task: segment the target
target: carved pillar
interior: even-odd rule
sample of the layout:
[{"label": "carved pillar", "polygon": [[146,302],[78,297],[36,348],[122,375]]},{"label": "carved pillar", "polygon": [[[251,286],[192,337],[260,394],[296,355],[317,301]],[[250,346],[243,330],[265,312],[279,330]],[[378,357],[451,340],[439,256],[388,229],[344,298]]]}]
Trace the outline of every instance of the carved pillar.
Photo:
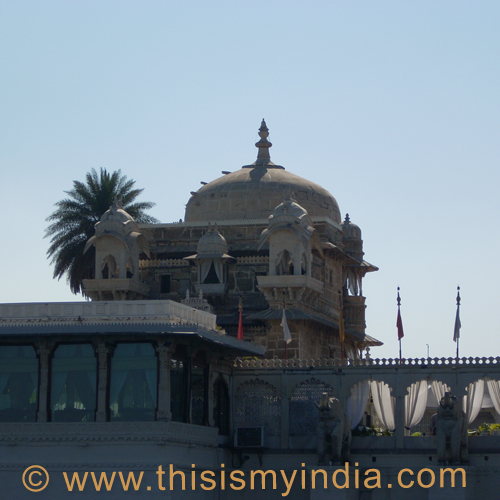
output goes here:
[{"label": "carved pillar", "polygon": [[217,375],[215,371],[215,367],[217,360],[217,356],[211,353],[207,355],[207,389],[206,393],[207,399],[206,404],[206,411],[207,421],[205,425],[212,427],[216,426],[215,425],[213,412],[214,406],[214,385]]},{"label": "carved pillar", "polygon": [[156,350],[158,358],[159,366],[158,396],[156,416],[156,420],[165,422],[172,420],[171,405],[171,396],[170,377],[171,359],[174,348],[159,340]]},{"label": "carved pillar", "polygon": [[50,358],[54,345],[53,343],[49,343],[42,341],[35,344],[35,348],[39,359],[39,368],[40,372],[39,381],[37,422],[47,422],[49,418],[49,413],[50,403],[49,399],[50,389],[49,385],[50,381]]},{"label": "carved pillar", "polygon": [[395,414],[395,432],[394,434],[396,438],[396,448],[400,449],[404,448],[405,412],[405,396],[400,394],[399,395],[399,390],[396,395]]},{"label": "carved pillar", "polygon": [[104,342],[98,342],[96,348],[96,352],[98,360],[98,376],[97,399],[96,422],[105,422],[109,420],[109,401],[108,397],[109,391],[108,391],[110,376],[110,366],[109,362],[110,356],[113,350],[113,347],[108,345]]}]

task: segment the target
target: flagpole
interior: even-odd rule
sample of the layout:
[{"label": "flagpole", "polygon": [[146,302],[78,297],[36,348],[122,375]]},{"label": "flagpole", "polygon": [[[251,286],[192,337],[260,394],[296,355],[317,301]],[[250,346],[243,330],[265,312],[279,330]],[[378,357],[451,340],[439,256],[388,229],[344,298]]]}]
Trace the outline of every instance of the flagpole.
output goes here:
[{"label": "flagpole", "polygon": [[401,364],[402,358],[402,343],[401,341],[404,335],[402,322],[400,310],[401,302],[400,293],[400,288],[398,285],[397,290],[397,303],[398,309],[397,320],[397,324],[396,324],[398,332],[399,350],[399,361]]},{"label": "flagpole", "polygon": [[460,331],[461,325],[459,311],[460,313],[460,304],[461,300],[460,293],[460,286],[457,286],[457,295],[456,299],[457,309],[455,324],[454,333],[454,341],[455,339],[457,345],[456,350],[456,358],[458,362],[459,356],[459,347]]}]

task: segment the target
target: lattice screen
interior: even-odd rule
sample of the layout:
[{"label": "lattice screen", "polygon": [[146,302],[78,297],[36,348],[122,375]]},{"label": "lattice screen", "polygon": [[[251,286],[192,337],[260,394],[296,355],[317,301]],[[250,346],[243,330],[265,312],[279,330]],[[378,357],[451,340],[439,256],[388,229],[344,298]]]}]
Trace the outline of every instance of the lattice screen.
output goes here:
[{"label": "lattice screen", "polygon": [[319,416],[318,409],[315,403],[319,403],[323,394],[328,393],[329,397],[333,397],[333,388],[323,382],[313,378],[298,385],[294,390],[291,398],[289,408],[290,435],[295,436],[311,434],[315,434]]},{"label": "lattice screen", "polygon": [[234,401],[236,427],[265,427],[267,435],[274,436],[280,435],[281,427],[281,400],[275,387],[259,379],[256,379],[243,383],[238,389]]}]

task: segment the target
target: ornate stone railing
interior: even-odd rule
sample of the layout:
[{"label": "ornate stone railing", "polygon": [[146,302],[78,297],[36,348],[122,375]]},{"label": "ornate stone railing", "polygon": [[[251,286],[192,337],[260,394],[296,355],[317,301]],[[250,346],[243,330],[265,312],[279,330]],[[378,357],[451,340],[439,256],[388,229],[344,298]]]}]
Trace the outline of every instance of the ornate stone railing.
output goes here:
[{"label": "ornate stone railing", "polygon": [[248,256],[244,257],[238,257],[237,260],[237,264],[268,264],[269,262],[269,257],[267,256]]},{"label": "ornate stone railing", "polygon": [[[267,421],[280,420],[279,431],[272,436],[269,446],[275,448],[298,448],[310,446],[308,440],[289,432],[296,418],[302,418],[292,406],[295,401],[305,401],[308,397],[311,403],[318,402],[323,392],[329,392],[344,402],[352,395],[352,389],[359,384],[367,381],[386,384],[394,401],[395,430],[390,448],[405,449],[405,398],[414,384],[427,381],[428,388],[434,380],[445,384],[454,396],[461,398],[466,395],[470,384],[483,379],[500,380],[500,357],[477,357],[443,358],[392,359],[383,358],[352,360],[328,359],[277,359],[273,360],[249,358],[240,358],[235,361],[233,368],[233,382],[232,389],[234,397],[242,394],[259,406],[252,397],[262,393],[262,406],[274,402],[273,412]],[[315,412],[309,412],[307,418],[314,418]],[[262,425],[269,425],[264,421]]]},{"label": "ornate stone railing", "polygon": [[154,260],[139,260],[139,266],[141,269],[163,267],[182,267],[189,266],[189,262],[185,260],[181,259],[158,259]]},{"label": "ornate stone railing", "polygon": [[353,360],[351,359],[328,358],[316,359],[291,359],[287,360],[281,359],[236,359],[234,365],[235,369],[282,369],[286,368],[293,369],[301,368],[308,369],[313,367],[317,368],[334,367],[339,368],[362,367],[395,367],[399,368],[408,367],[430,367],[437,368],[442,367],[447,368],[460,366],[461,367],[468,367],[486,365],[494,365],[500,369],[500,357],[477,357],[447,358],[404,358],[400,360],[399,358],[384,358],[362,359]]}]

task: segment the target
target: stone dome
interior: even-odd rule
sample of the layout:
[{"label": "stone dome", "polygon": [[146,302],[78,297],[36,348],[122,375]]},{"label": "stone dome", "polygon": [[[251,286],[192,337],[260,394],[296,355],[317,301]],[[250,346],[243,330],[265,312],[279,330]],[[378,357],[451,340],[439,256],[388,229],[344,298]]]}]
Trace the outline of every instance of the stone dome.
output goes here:
[{"label": "stone dome", "polygon": [[283,167],[276,165],[270,161],[269,150],[271,143],[267,140],[268,130],[263,120],[259,133],[261,140],[255,144],[259,149],[257,161],[251,165],[245,166],[235,172],[229,173],[205,185],[192,195],[186,206],[185,222],[201,222],[223,220],[248,219],[267,219],[284,200],[292,198],[312,217],[317,216],[327,217],[340,224],[341,220],[339,207],[335,199],[327,190],[312,182],[286,171]]},{"label": "stone dome", "polygon": [[300,218],[304,216],[308,216],[307,211],[302,207],[293,201],[291,200],[286,200],[275,208],[271,217],[273,218],[278,217],[285,215]]},{"label": "stone dome", "polygon": [[349,214],[346,214],[345,220],[341,225],[343,233],[345,238],[361,240],[362,236],[361,229],[355,224],[350,221]]},{"label": "stone dome", "polygon": [[208,257],[219,258],[227,255],[228,247],[226,239],[212,226],[208,232],[199,239],[197,247],[197,253],[198,257]]},{"label": "stone dome", "polygon": [[115,221],[120,222],[135,221],[122,207],[121,202],[115,201],[115,203],[101,216],[100,220],[101,222],[108,221]]}]

